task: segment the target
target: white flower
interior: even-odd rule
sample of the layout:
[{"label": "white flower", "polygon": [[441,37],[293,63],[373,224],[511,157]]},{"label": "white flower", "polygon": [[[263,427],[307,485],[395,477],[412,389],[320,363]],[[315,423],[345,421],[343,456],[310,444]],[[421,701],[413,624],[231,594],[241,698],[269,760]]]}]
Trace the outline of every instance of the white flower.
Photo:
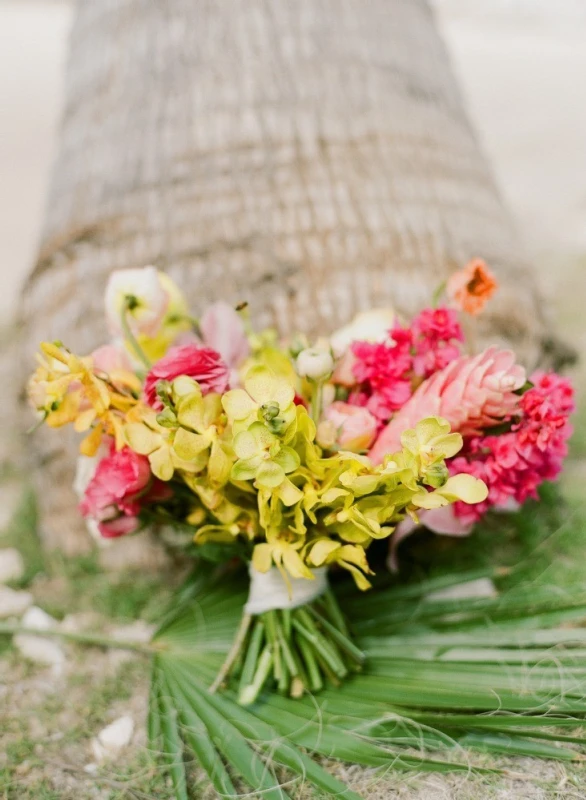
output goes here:
[{"label": "white flower", "polygon": [[354,341],[383,342],[388,336],[388,332],[392,327],[395,321],[395,312],[391,309],[379,308],[357,314],[351,322],[334,333],[330,338],[330,345],[336,358],[340,358],[348,349]]},{"label": "white flower", "polygon": [[130,269],[113,272],[110,276],[105,292],[105,309],[110,332],[115,335],[123,332],[121,319],[124,308],[128,309],[127,316],[130,327],[135,336],[142,334],[152,337],[156,335],[163,322],[170,300],[169,293],[165,287],[161,275],[153,265],[142,268]]},{"label": "white flower", "polygon": [[300,376],[315,380],[319,380],[327,377],[332,373],[334,366],[334,362],[330,350],[324,347],[313,347],[301,351],[298,356],[296,362],[297,372]]}]

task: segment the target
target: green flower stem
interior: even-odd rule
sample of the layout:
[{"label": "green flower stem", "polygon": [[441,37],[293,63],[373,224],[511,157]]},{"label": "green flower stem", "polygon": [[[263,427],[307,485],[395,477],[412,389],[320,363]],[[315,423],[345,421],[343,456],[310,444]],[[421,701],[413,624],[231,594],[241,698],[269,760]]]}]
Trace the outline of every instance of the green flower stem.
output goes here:
[{"label": "green flower stem", "polygon": [[254,703],[263,687],[269,675],[273,662],[273,654],[271,646],[267,644],[258,659],[258,664],[252,682],[241,688],[239,693],[238,702],[242,705],[246,706]]},{"label": "green flower stem", "polygon": [[318,380],[311,380],[312,388],[313,389],[310,407],[311,417],[314,423],[318,425],[321,416],[323,401],[323,379]]},{"label": "green flower stem", "polygon": [[337,668],[333,667],[336,673],[339,677],[345,677],[348,673],[346,666],[335,642],[332,641],[324,636],[323,632],[319,630],[306,608],[302,607],[298,609],[298,616],[305,628],[310,631],[317,639],[321,648],[326,650],[330,655],[333,664],[337,664]]},{"label": "green flower stem", "polygon": [[[266,686],[291,697],[300,697],[306,692],[319,692],[328,683],[336,687],[353,671],[360,671],[365,656],[352,641],[334,596],[327,597],[323,596],[306,605],[289,609],[273,609],[252,617],[244,615],[229,653],[210,689],[213,693],[230,679],[237,684],[238,702],[243,705],[253,704]],[[235,669],[235,664],[239,664],[239,676]]]},{"label": "green flower stem", "polygon": [[328,647],[328,643],[320,635],[305,627],[296,615],[292,621],[293,627],[313,646],[317,653],[322,656],[336,675],[344,678],[347,674],[347,670],[338,654]]},{"label": "green flower stem", "polygon": [[286,637],[289,640],[291,636],[291,609],[283,609],[282,612],[283,629]]},{"label": "green flower stem", "polygon": [[280,643],[285,663],[292,676],[298,675],[298,667],[291,649],[291,628],[289,625],[289,631],[283,628],[277,622],[278,634]]},{"label": "green flower stem", "polygon": [[320,614],[313,606],[309,606],[307,610],[321,626],[325,630],[330,634],[341,649],[358,665],[363,665],[365,658],[364,653],[345,635]]},{"label": "green flower stem", "polygon": [[250,642],[244,663],[240,680],[240,693],[249,685],[252,683],[256,669],[259,656],[264,636],[265,628],[263,621],[259,616],[255,621],[250,640]]},{"label": "green flower stem", "polygon": [[252,620],[252,616],[248,614],[244,614],[232,646],[216,678],[213,683],[209,688],[210,693],[215,693],[229,675],[240,655]]},{"label": "green flower stem", "polygon": [[278,683],[278,691],[282,694],[287,694],[292,677],[288,667],[284,652],[283,644],[280,640],[278,648],[281,659],[281,671],[280,675],[277,679]]},{"label": "green flower stem", "polygon": [[347,637],[349,637],[349,632],[345,620],[334,595],[331,589],[328,587],[326,591],[319,599],[322,600],[331,621],[335,625],[339,631]]},{"label": "green flower stem", "polygon": [[309,686],[313,692],[320,691],[323,687],[323,681],[321,676],[319,667],[311,647],[302,636],[298,640],[299,649],[303,658],[307,670],[309,681]]},{"label": "green flower stem", "polygon": [[150,370],[152,364],[140,346],[134,334],[131,329],[127,316],[128,312],[128,306],[125,305],[121,313],[121,324],[124,336],[126,340],[132,348],[135,354],[147,370]]}]

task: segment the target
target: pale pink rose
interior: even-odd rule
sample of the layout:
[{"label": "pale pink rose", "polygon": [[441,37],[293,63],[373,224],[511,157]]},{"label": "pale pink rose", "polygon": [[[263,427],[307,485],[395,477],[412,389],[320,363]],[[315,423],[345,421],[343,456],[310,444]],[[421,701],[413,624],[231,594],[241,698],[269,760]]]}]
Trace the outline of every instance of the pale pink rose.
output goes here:
[{"label": "pale pink rose", "polygon": [[206,309],[200,321],[200,329],[206,346],[218,352],[230,369],[237,369],[250,354],[250,347],[242,318],[234,308],[225,302],[217,302]]},{"label": "pale pink rose", "polygon": [[129,356],[126,351],[112,344],[100,346],[91,353],[91,357],[94,369],[97,371],[109,374],[122,371],[132,371],[132,365]]},{"label": "pale pink rose", "polygon": [[171,381],[180,376],[186,376],[197,381],[204,395],[211,392],[222,393],[229,387],[229,370],[219,353],[212,349],[191,344],[171,349],[164,357],[154,364],[145,379],[144,394],[147,403],[156,410],[161,410],[163,406],[156,393],[158,381]]},{"label": "pale pink rose", "polygon": [[356,361],[356,357],[350,348],[348,349],[336,363],[334,371],[331,380],[335,384],[341,385],[350,388],[356,385],[357,379],[354,373],[354,365]]},{"label": "pale pink rose", "polygon": [[331,447],[335,444],[339,449],[355,452],[361,452],[368,449],[374,440],[377,430],[377,422],[375,418],[366,408],[356,406],[340,401],[336,401],[327,407],[324,413],[323,419],[318,429],[318,441],[322,440],[325,446]]}]

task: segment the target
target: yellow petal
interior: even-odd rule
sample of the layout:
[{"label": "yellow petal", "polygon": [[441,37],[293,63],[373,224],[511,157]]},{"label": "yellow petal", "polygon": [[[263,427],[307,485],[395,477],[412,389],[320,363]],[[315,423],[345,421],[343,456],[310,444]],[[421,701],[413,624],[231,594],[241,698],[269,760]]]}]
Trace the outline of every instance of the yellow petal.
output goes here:
[{"label": "yellow petal", "polygon": [[257,409],[257,405],[247,393],[241,389],[237,389],[228,392],[222,396],[222,405],[230,421],[246,419],[249,416],[256,414]]},{"label": "yellow petal", "polygon": [[149,461],[153,474],[161,480],[164,481],[168,481],[173,477],[174,471],[174,467],[172,461],[169,447],[165,445],[150,453],[149,457]]},{"label": "yellow petal", "polygon": [[178,457],[182,460],[189,461],[194,458],[200,453],[208,447],[210,443],[208,438],[199,434],[187,430],[183,428],[179,428],[175,434],[173,442],[173,448]]},{"label": "yellow petal", "polygon": [[161,446],[162,440],[162,436],[145,425],[140,423],[128,423],[125,428],[125,437],[128,444],[133,451],[139,454],[148,455]]},{"label": "yellow petal", "polygon": [[252,561],[253,567],[259,572],[264,573],[268,572],[272,565],[272,547],[267,543],[256,544],[253,552]]},{"label": "yellow petal", "polygon": [[468,504],[473,504],[483,502],[488,497],[488,488],[483,481],[471,475],[463,473],[450,477],[444,486],[438,491],[450,501],[460,500]]},{"label": "yellow petal", "polygon": [[304,563],[298,552],[289,547],[284,549],[282,557],[282,561],[288,573],[294,578],[298,578],[315,579],[315,575],[311,571]]},{"label": "yellow petal", "polygon": [[98,450],[102,441],[103,431],[102,425],[97,425],[83,440],[80,445],[80,453],[87,456],[94,456]]},{"label": "yellow petal", "polygon": [[309,558],[312,564],[316,566],[320,566],[324,564],[328,558],[330,556],[341,547],[339,543],[329,539],[321,539],[311,547]]}]

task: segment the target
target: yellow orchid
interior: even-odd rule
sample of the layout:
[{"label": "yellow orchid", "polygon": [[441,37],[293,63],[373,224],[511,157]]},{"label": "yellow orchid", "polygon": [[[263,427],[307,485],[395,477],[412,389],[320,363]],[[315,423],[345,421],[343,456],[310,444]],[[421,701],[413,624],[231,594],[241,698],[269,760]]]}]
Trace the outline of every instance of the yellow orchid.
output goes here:
[{"label": "yellow orchid", "polygon": [[222,404],[235,434],[245,431],[256,421],[262,421],[271,432],[288,439],[294,432],[293,424],[296,420],[296,412],[294,402],[295,390],[286,379],[276,377],[273,372],[263,367],[253,367],[247,372],[244,382],[244,389],[229,390],[222,398]]},{"label": "yellow orchid", "polygon": [[268,529],[266,535],[267,541],[256,545],[253,552],[252,564],[255,569],[262,573],[268,572],[274,564],[280,571],[287,583],[289,575],[294,578],[302,578],[313,579],[314,575],[306,565],[300,553],[305,543],[305,538],[287,529],[278,530]]},{"label": "yellow orchid", "polygon": [[373,575],[374,573],[369,567],[364,548],[354,544],[342,544],[334,540],[326,538],[321,538],[307,545],[307,561],[311,566],[319,567],[335,563],[347,570],[352,574],[359,589],[364,590],[371,588],[371,584],[364,575]]},{"label": "yellow orchid", "polygon": [[258,487],[268,489],[275,489],[283,483],[287,474],[293,472],[299,467],[300,459],[296,451],[292,448],[282,444],[280,438],[275,435],[261,422],[255,422],[246,430],[239,433],[235,436],[233,445],[235,453],[238,459],[232,468],[231,475],[233,479],[239,481],[254,480]]},{"label": "yellow orchid", "polygon": [[463,442],[461,434],[457,433],[451,433],[451,425],[445,420],[438,417],[431,417],[421,420],[413,429],[405,431],[401,436],[401,442],[404,450],[418,458],[423,468],[427,468],[433,464],[455,455],[461,450]]},{"label": "yellow orchid", "polygon": [[72,422],[77,432],[90,431],[80,444],[80,452],[91,457],[99,448],[103,435],[114,436],[118,449],[123,445],[122,422],[124,415],[137,403],[136,396],[141,386],[133,374],[122,371],[116,375],[116,383],[107,376],[96,375],[93,368],[91,357],[80,358],[57,343],[43,342],[41,348],[44,358],[40,357],[40,363],[28,386],[29,397],[37,409],[43,414],[47,425],[57,428]]},{"label": "yellow orchid", "polygon": [[461,501],[468,504],[475,504],[485,501],[488,495],[488,488],[482,480],[468,474],[460,473],[449,478],[444,485],[432,492],[422,492],[415,495],[412,499],[413,504],[419,508],[428,509],[438,508],[457,501]]},{"label": "yellow orchid", "polygon": [[201,448],[197,447],[190,449],[188,444],[180,437],[179,442],[179,453],[176,449],[176,434],[184,429],[163,426],[157,420],[157,413],[147,406],[141,404],[133,409],[127,416],[127,421],[124,427],[124,435],[126,443],[137,453],[148,457],[153,474],[162,481],[170,481],[176,469],[188,473],[197,473],[204,469],[208,460],[207,445]]}]

